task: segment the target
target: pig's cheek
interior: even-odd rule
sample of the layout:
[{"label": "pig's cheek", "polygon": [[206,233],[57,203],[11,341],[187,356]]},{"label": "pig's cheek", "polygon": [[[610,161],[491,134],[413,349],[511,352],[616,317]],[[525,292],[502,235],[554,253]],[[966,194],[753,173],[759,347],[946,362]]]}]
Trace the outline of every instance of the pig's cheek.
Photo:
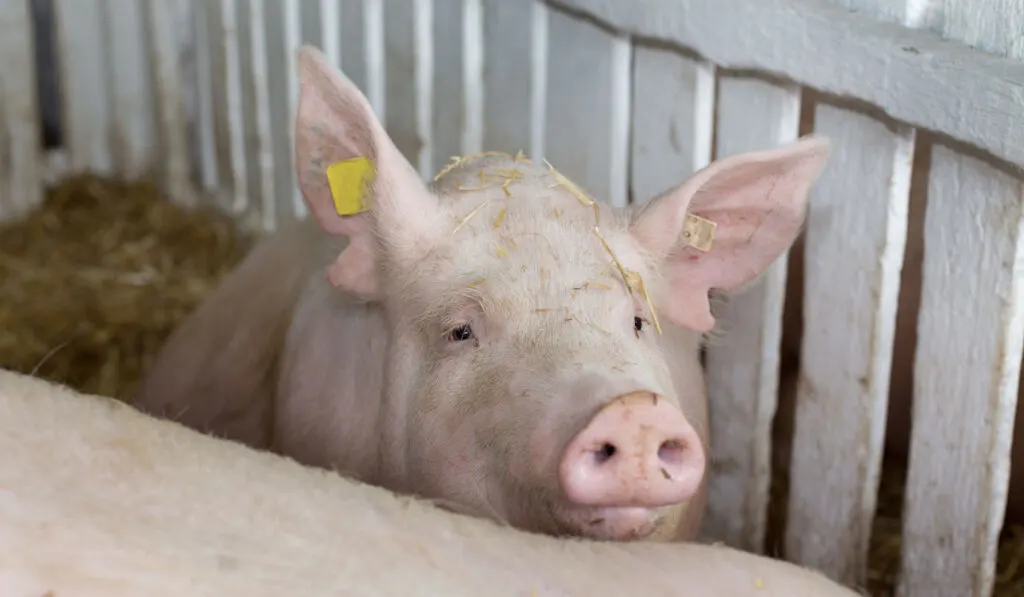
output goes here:
[{"label": "pig's cheek", "polygon": [[442,497],[482,511],[486,514],[493,514],[503,512],[503,504],[499,501],[497,491],[485,485],[491,480],[486,469],[487,460],[478,439],[482,433],[486,435],[487,431],[482,426],[487,424],[480,415],[469,418],[455,427],[452,433],[442,433],[442,426],[436,426],[433,442],[436,447],[436,457],[431,459],[425,475],[436,493]]}]

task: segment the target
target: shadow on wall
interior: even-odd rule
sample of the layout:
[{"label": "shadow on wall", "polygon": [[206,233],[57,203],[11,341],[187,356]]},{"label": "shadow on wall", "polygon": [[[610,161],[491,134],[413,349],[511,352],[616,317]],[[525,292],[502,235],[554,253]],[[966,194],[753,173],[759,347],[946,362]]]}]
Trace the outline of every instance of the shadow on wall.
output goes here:
[{"label": "shadow on wall", "polygon": [[42,141],[45,148],[50,149],[60,146],[62,141],[60,99],[58,83],[59,66],[54,45],[55,39],[55,24],[52,0],[31,0],[31,10],[35,43],[35,58],[37,73],[37,90],[42,122]]}]

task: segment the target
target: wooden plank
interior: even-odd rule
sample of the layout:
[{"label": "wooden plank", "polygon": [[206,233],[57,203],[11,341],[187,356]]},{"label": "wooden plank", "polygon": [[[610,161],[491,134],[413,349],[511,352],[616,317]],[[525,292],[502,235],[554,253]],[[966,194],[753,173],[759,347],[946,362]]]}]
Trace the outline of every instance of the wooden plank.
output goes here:
[{"label": "wooden plank", "polygon": [[364,37],[363,50],[365,54],[365,75],[363,83],[366,95],[376,114],[382,121],[386,121],[386,89],[387,79],[385,41],[384,8],[384,0],[363,0],[363,9]]},{"label": "wooden plank", "polygon": [[632,113],[631,176],[633,202],[645,202],[682,181],[709,163],[711,157],[715,94],[715,71],[713,66],[684,56],[674,51],[661,48],[637,46],[634,51]]},{"label": "wooden plank", "polygon": [[966,2],[944,1],[940,29],[945,36],[998,55],[1020,59],[1024,58],[1024,4],[1018,0],[993,0]]},{"label": "wooden plank", "polygon": [[549,16],[549,36],[545,154],[550,163],[597,198],[623,207],[629,202],[627,189],[629,106],[631,82],[630,69],[632,48],[629,39],[613,35],[591,23],[553,9]]},{"label": "wooden plank", "polygon": [[144,6],[135,0],[105,0],[102,5],[106,28],[106,40],[109,45],[107,56],[109,67],[111,108],[115,117],[111,119],[108,134],[112,158],[119,175],[131,179],[136,179],[153,170],[157,162],[154,99],[151,78],[149,55],[146,49]]},{"label": "wooden plank", "polygon": [[197,3],[193,12],[193,23],[195,28],[194,55],[196,90],[195,139],[194,150],[197,157],[199,176],[202,189],[208,193],[213,193],[217,188],[219,176],[215,144],[214,121],[214,105],[211,66],[213,56],[210,23],[210,11],[207,5]]},{"label": "wooden plank", "polygon": [[[320,46],[330,62],[335,66],[340,68],[342,64],[341,47],[341,6],[342,0],[320,0],[319,4]],[[347,0],[350,4],[352,0]]]},{"label": "wooden plank", "polygon": [[158,173],[162,184],[170,200],[180,205],[188,207],[195,205],[196,196],[193,190],[185,109],[186,88],[182,73],[178,32],[178,16],[191,8],[187,1],[150,0],[145,4],[146,32],[149,40],[148,55],[153,71],[153,87],[155,99],[156,130],[154,134],[159,140]]},{"label": "wooden plank", "polygon": [[60,84],[65,145],[69,155],[68,169],[73,172],[90,171],[100,174],[113,174],[114,166],[107,132],[110,128],[111,121],[107,51],[108,39],[104,24],[102,0],[54,0],[55,26],[59,51]]},{"label": "wooden plank", "polygon": [[296,72],[296,53],[301,44],[301,34],[300,5],[298,0],[283,0],[271,2],[264,0],[264,7],[266,43],[266,60],[268,79],[271,131],[273,142],[273,161],[276,175],[275,190],[277,219],[304,215],[306,211],[296,180],[293,149],[294,123],[298,98],[298,80]]},{"label": "wooden plank", "polygon": [[508,2],[504,0],[483,0],[484,56],[485,66],[483,76],[483,149],[513,153],[523,150],[539,161],[543,156],[544,103],[546,99],[547,63],[547,9],[538,3],[528,2]]},{"label": "wooden plank", "polygon": [[433,10],[431,36],[433,41],[434,73],[431,89],[433,110],[430,134],[431,153],[428,168],[431,176],[449,162],[449,157],[461,154],[462,136],[465,109],[464,50],[465,30],[463,0],[433,0]]},{"label": "wooden plank", "polygon": [[[424,25],[429,23],[429,0],[384,0],[384,28],[385,50],[384,60],[387,76],[385,84],[385,127],[400,151],[424,176],[428,175],[431,167],[429,145],[431,133],[429,129],[429,109],[432,102],[430,69],[432,62],[431,28],[424,31]],[[427,122],[421,120],[426,114]]]},{"label": "wooden plank", "polygon": [[834,153],[813,190],[805,240],[802,356],[791,461],[786,543],[786,559],[814,568],[847,585],[863,586],[866,582],[867,556],[879,485],[900,279],[906,239],[910,182],[915,134],[909,129],[893,130],[890,124],[840,108],[818,104],[815,120],[815,131],[832,139]]},{"label": "wooden plank", "polygon": [[247,162],[250,176],[248,184],[252,205],[258,209],[258,226],[265,231],[271,231],[277,227],[277,212],[275,190],[277,172],[274,155],[273,130],[271,122],[271,108],[267,56],[268,49],[265,29],[266,13],[263,0],[245,0],[240,7],[240,19],[248,41],[248,57],[242,69],[242,89],[250,104],[247,114],[249,121],[246,127],[249,141]]},{"label": "wooden plank", "polygon": [[[1020,119],[1020,106],[1024,104],[1024,63],[971,50],[960,44],[945,41],[932,31],[911,29],[819,0],[690,0],[646,0],[641,4],[611,0],[546,0],[550,3],[572,7],[610,24],[620,31],[675,42],[696,52],[722,68],[753,69],[779,75],[825,92],[850,97],[878,106],[894,119],[941,133],[983,149],[1006,161],[1024,165],[1024,119]],[[958,87],[984,93],[986,100],[984,111],[958,93],[950,92],[949,81],[956,81]]]},{"label": "wooden plank", "polygon": [[898,23],[911,24],[920,20],[924,14],[927,7],[931,0],[829,0],[830,2],[877,17]]},{"label": "wooden plank", "polygon": [[210,31],[213,48],[211,68],[215,133],[214,143],[219,177],[218,193],[225,201],[224,206],[235,214],[240,214],[249,204],[245,163],[245,151],[244,108],[242,104],[239,71],[239,40],[235,0],[217,0],[206,5],[210,15]]},{"label": "wooden plank", "polygon": [[[715,312],[724,333],[709,343],[706,353],[707,386],[709,395],[715,397],[710,406],[712,453],[710,468],[708,508],[705,525],[710,536],[733,546],[756,552],[763,550],[771,471],[771,428],[777,400],[778,374],[786,275],[787,252],[767,269],[758,283],[731,298]],[[777,86],[758,79],[727,76],[719,79],[717,157],[770,148],[798,138],[800,95],[798,88]]]},{"label": "wooden plank", "polygon": [[913,423],[906,495],[900,589],[907,596],[989,595],[993,584],[997,539],[1002,524],[1009,471],[1009,459],[1024,334],[1023,276],[1024,181],[938,144],[933,148],[928,207],[924,221],[925,247],[914,381]]},{"label": "wooden plank", "polygon": [[463,69],[462,76],[464,96],[461,143],[461,150],[465,155],[483,151],[484,117],[484,40],[483,0],[463,0],[463,34],[462,61]]},{"label": "wooden plank", "polygon": [[16,218],[42,202],[42,173],[41,122],[37,98],[35,53],[31,16],[28,3],[24,2],[0,3],[0,221]]}]

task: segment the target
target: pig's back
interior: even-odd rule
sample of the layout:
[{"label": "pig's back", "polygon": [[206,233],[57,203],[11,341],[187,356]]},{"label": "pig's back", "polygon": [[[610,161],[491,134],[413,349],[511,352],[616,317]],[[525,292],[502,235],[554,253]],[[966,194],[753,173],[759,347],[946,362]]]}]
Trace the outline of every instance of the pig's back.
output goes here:
[{"label": "pig's back", "polygon": [[142,410],[154,415],[175,420],[193,428],[260,448],[269,447],[270,441],[273,391],[276,385],[277,364],[296,301],[307,280],[320,266],[316,263],[317,249],[322,243],[322,235],[310,220],[287,222],[274,234],[260,242],[221,284],[170,336],[141,384],[134,403]]},{"label": "pig's back", "polygon": [[[332,469],[370,483],[378,483],[378,453],[381,441],[380,415],[388,335],[381,309],[375,304],[368,304],[347,297],[331,286],[324,276],[315,276],[309,279],[295,310],[285,342],[280,364],[280,375],[274,407],[274,451],[308,465]],[[332,254],[336,256],[338,248],[334,246]]]}]

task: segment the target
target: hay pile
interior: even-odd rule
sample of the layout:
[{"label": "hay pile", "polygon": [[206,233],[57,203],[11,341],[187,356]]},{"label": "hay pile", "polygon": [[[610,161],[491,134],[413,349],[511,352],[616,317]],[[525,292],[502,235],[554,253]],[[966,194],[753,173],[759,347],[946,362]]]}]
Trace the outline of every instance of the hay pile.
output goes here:
[{"label": "hay pile", "polygon": [[132,393],[150,359],[177,322],[190,312],[240,259],[252,240],[236,231],[231,221],[208,210],[187,212],[163,200],[153,186],[144,183],[124,184],[85,175],[69,179],[49,191],[42,206],[26,218],[0,227],[0,367],[41,376],[92,393],[126,399]]},{"label": "hay pile", "polygon": [[[118,183],[87,176],[71,178],[50,191],[42,207],[22,221],[0,226],[0,367],[38,375],[87,392],[121,398],[130,397],[143,372],[166,336],[211,291],[252,245],[253,238],[238,231],[231,221],[208,210],[187,212],[163,200],[151,185]],[[874,596],[892,596],[899,560],[903,471],[885,470],[872,542],[868,590]],[[997,596],[1024,596],[1024,527],[1009,528],[1000,549]],[[785,472],[776,471],[772,518],[784,517]]]}]

